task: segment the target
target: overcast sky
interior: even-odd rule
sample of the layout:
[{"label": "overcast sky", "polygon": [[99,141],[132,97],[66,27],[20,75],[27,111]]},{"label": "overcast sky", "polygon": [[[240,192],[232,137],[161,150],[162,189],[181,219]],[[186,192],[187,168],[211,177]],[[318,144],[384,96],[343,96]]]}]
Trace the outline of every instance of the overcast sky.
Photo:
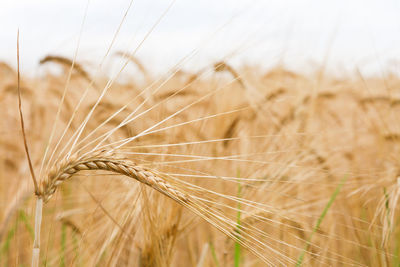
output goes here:
[{"label": "overcast sky", "polygon": [[[267,67],[279,63],[298,70],[311,69],[323,63],[336,72],[350,71],[359,68],[366,72],[398,71],[400,55],[400,1],[346,0],[325,1],[317,0],[273,0],[269,1],[209,0],[198,1],[186,0],[178,0],[172,3],[168,0],[134,0],[111,51],[133,51],[146,64],[158,70],[168,69],[195,50],[194,55],[184,64],[184,68],[200,68],[217,60],[225,58],[234,65],[247,64],[257,64]],[[78,52],[78,60],[97,66],[107,51],[122,19],[130,4],[130,0],[93,0],[89,1],[86,19],[82,27],[87,0],[0,0],[0,59],[15,64],[16,31],[19,26],[21,37],[21,56],[24,70],[35,70],[41,57],[50,54],[62,55],[72,57],[78,43],[79,33],[82,28],[82,35]],[[113,57],[109,57],[106,66],[114,61]]]}]

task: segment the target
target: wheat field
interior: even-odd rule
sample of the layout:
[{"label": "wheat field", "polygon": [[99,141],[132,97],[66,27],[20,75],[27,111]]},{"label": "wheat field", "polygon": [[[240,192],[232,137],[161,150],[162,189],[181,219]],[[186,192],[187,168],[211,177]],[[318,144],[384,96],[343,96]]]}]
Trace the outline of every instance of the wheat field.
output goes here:
[{"label": "wheat field", "polygon": [[[185,71],[178,66],[163,74],[152,73],[153,66],[146,64],[128,50],[108,54],[108,58],[121,60],[120,72],[113,76],[105,70],[91,70],[90,64],[79,62],[76,58],[50,54],[43,58],[37,68],[43,70],[40,75],[20,75],[15,63],[0,62],[0,234],[0,266],[301,266],[399,266],[400,234],[397,205],[400,194],[400,125],[398,115],[400,111],[400,77],[394,74],[366,77],[359,72],[337,77],[322,67],[311,74],[297,73],[279,65],[269,69],[247,65],[233,67],[226,58],[208,64],[198,72]],[[28,161],[21,125],[20,110],[23,114],[26,141],[30,157]],[[120,75],[128,65],[137,70],[136,75]],[[17,108],[19,95],[23,109]]]}]

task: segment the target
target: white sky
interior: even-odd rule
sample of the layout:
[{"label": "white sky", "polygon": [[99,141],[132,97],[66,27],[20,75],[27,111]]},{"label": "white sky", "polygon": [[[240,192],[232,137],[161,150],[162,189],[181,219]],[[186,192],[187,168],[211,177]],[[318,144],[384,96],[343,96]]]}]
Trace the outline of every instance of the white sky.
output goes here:
[{"label": "white sky", "polygon": [[[177,0],[154,30],[137,51],[136,55],[146,64],[158,70],[164,70],[172,66],[196,48],[200,51],[185,64],[184,68],[200,68],[217,60],[227,57],[228,62],[238,65],[243,63],[270,66],[282,62],[291,68],[299,70],[311,69],[323,63],[339,74],[359,67],[363,72],[378,73],[385,71],[400,72],[399,62],[400,56],[400,1],[354,0],[337,0],[333,1],[315,0],[272,0],[268,1],[210,0],[197,1],[191,0]],[[87,1],[83,0],[0,0],[0,58],[15,66],[16,32],[19,26],[21,35],[21,56],[24,70],[37,70],[39,59],[49,54],[62,55],[72,57],[76,48]],[[91,0],[89,5],[77,59],[97,67],[106,51],[131,0]],[[113,51],[124,50],[134,51],[172,1],[167,0],[134,0],[130,10],[113,47]],[[113,64],[115,57],[110,57],[107,64]]]}]

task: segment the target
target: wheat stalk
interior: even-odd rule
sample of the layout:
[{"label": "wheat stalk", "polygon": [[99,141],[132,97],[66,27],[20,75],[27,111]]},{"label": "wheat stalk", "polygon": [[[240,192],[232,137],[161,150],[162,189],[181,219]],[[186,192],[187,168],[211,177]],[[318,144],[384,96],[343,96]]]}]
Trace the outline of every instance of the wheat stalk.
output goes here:
[{"label": "wheat stalk", "polygon": [[171,185],[162,178],[150,170],[138,165],[130,160],[116,158],[114,154],[102,152],[101,153],[84,156],[73,155],[69,159],[62,161],[51,169],[48,173],[47,177],[40,183],[38,191],[36,192],[37,198],[36,204],[35,227],[35,237],[32,258],[32,266],[39,266],[40,242],[40,232],[42,216],[43,203],[46,203],[54,194],[58,187],[69,178],[81,171],[89,171],[102,170],[124,175],[134,179],[160,192],[170,198],[184,205],[188,205],[192,202],[191,197]]},{"label": "wheat stalk", "polygon": [[80,75],[85,79],[90,82],[91,82],[92,79],[91,78],[87,71],[85,71],[83,67],[75,61],[61,56],[49,55],[42,59],[39,62],[41,65],[49,62],[54,62],[66,67],[71,67]]},{"label": "wheat stalk", "polygon": [[168,183],[168,182],[150,170],[126,159],[119,159],[108,153],[100,153],[97,155],[92,155],[80,157],[78,156],[73,156],[57,165],[50,171],[45,180],[41,183],[39,191],[39,198],[43,198],[45,202],[49,200],[60,184],[80,171],[95,170],[101,170],[113,172],[127,176],[149,186],[167,196],[179,202],[189,203],[191,201],[190,196],[182,192]]},{"label": "wheat stalk", "polygon": [[242,87],[246,90],[247,90],[245,83],[239,74],[235,70],[235,69],[225,62],[223,61],[221,61],[214,64],[214,68],[215,72],[221,72],[225,71],[229,72]]},{"label": "wheat stalk", "polygon": [[116,51],[115,55],[126,58],[131,62],[135,64],[140,71],[144,76],[146,80],[150,85],[151,82],[151,78],[148,71],[147,71],[145,67],[140,61],[138,58],[132,55],[128,52],[124,52],[121,51],[117,52]]}]

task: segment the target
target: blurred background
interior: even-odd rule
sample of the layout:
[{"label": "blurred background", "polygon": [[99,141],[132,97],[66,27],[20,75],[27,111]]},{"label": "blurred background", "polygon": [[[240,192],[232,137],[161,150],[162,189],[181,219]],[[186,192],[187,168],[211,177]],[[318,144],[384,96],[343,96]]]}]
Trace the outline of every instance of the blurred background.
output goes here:
[{"label": "blurred background", "polygon": [[[301,0],[241,1],[236,0],[196,1],[179,0],[175,1],[157,0],[136,1],[124,0],[92,0],[88,2],[80,0],[59,1],[43,0],[2,0],[0,4],[0,25],[1,29],[0,58],[15,67],[16,34],[18,26],[21,33],[21,53],[23,72],[31,72],[36,70],[40,59],[49,54],[73,57],[82,30],[77,57],[80,62],[91,63],[95,68],[101,62],[109,47],[125,13],[129,10],[111,50],[111,54],[116,51],[135,51],[135,55],[144,63],[152,66],[152,70],[162,72],[171,68],[184,58],[190,56],[182,66],[187,69],[194,70],[221,59],[225,59],[233,65],[259,65],[266,68],[280,64],[297,71],[313,71],[322,66],[339,75],[359,69],[362,73],[379,75],[383,72],[398,72],[400,53],[400,3],[396,1],[359,0],[347,1],[343,0],[331,1]],[[105,69],[116,63],[109,56]]]}]

